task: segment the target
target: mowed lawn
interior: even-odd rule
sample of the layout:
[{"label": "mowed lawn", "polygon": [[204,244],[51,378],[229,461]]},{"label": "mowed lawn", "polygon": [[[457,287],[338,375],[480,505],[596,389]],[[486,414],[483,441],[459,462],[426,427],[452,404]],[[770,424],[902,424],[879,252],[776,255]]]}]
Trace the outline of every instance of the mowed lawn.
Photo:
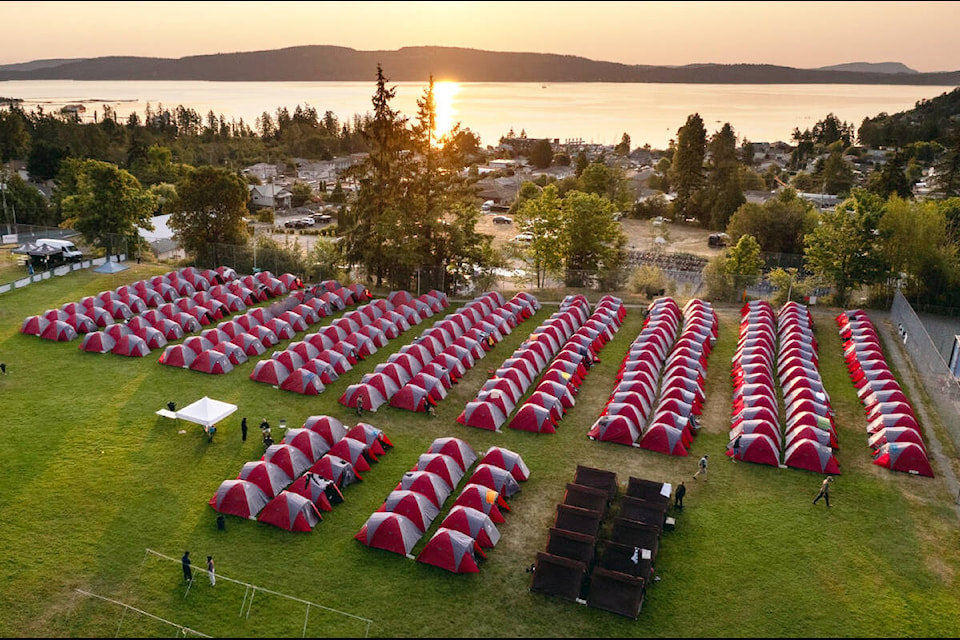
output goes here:
[{"label": "mowed lawn", "polygon": [[[454,421],[488,376],[557,307],[546,304],[469,371],[431,418],[385,407],[363,419],[381,429],[395,444],[311,533],[290,533],[268,525],[227,516],[225,532],[216,528],[216,513],[207,503],[219,485],[264,452],[257,426],[263,418],[297,427],[310,415],[333,415],[352,427],[357,416],[336,402],[343,391],[444,314],[412,328],[315,397],[300,396],[248,380],[256,359],[218,377],[158,365],[159,351],[145,359],[83,353],[76,343],[52,343],[18,333],[23,318],[168,269],[138,264],[115,276],[79,272],[0,295],[0,359],[9,369],[0,379],[0,470],[0,636],[175,636],[181,630],[79,591],[117,600],[183,627],[214,636],[567,637],[711,637],[960,636],[960,537],[955,499],[942,480],[908,476],[874,466],[867,447],[864,414],[845,371],[832,309],[815,310],[822,373],[838,417],[840,475],[833,484],[832,507],[810,504],[823,477],[809,472],[733,462],[725,457],[731,402],[730,364],[738,335],[738,309],[720,308],[720,338],[710,358],[703,426],[688,457],[672,457],[624,446],[590,441],[586,435],[610,394],[617,369],[643,323],[641,308],[631,308],[616,338],[606,346],[556,434],[496,433],[461,426]],[[579,464],[615,471],[623,487],[630,476],[674,483],[685,480],[689,490],[675,530],[664,533],[656,563],[662,580],[651,585],[638,621],[530,592],[529,568],[545,545],[556,507]],[[519,453],[532,471],[499,528],[502,538],[475,575],[457,575],[361,544],[352,538],[436,437],[461,437],[480,454],[496,444]],[[199,426],[159,418],[154,412],[174,400],[180,408],[204,396],[237,404],[240,410],[224,422],[210,444]],[[199,570],[211,554],[221,577],[215,588],[200,573],[188,594],[177,560],[187,549]],[[691,480],[701,454],[711,454],[708,480]],[[452,505],[452,496],[414,552],[418,552]],[[248,440],[241,443],[239,424],[244,415],[251,426]],[[285,598],[279,593],[355,616],[350,617]],[[227,578],[260,587],[255,593]]]}]

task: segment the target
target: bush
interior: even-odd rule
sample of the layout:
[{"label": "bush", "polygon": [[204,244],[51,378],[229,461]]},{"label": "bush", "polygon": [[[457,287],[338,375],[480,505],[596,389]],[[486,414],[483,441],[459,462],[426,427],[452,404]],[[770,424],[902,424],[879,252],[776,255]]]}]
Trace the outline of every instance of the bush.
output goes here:
[{"label": "bush", "polygon": [[275,222],[275,213],[274,208],[260,208],[256,213],[256,220],[261,223],[272,224]]},{"label": "bush", "polygon": [[663,295],[667,287],[667,281],[662,271],[659,267],[651,265],[643,265],[634,270],[631,275],[629,282],[629,289],[632,293],[644,295],[651,300],[658,296]]}]

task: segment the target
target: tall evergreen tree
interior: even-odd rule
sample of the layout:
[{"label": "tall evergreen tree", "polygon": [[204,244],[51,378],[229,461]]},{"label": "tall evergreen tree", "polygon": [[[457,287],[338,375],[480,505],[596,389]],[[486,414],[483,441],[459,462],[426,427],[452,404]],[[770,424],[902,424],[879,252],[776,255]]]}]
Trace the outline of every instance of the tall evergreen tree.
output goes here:
[{"label": "tall evergreen tree", "polygon": [[704,184],[704,160],[706,152],[706,131],[700,114],[691,114],[678,132],[677,142],[670,170],[670,183],[676,191],[677,195],[674,205],[675,211],[683,217],[696,217],[704,223],[705,211],[694,211],[695,197]]},{"label": "tall evergreen tree", "polygon": [[709,206],[709,225],[712,230],[724,230],[728,222],[737,209],[746,202],[740,179],[740,164],[736,144],[736,136],[730,124],[726,123],[710,140],[709,183],[709,191],[707,199]]},{"label": "tall evergreen tree", "polygon": [[369,149],[369,154],[364,162],[352,168],[350,173],[359,183],[358,195],[346,217],[345,244],[345,256],[348,261],[364,266],[369,274],[376,278],[376,286],[382,286],[403,251],[405,238],[398,228],[403,217],[401,207],[403,187],[407,163],[404,147],[406,136],[406,119],[390,106],[397,89],[387,86],[388,80],[384,75],[382,67],[378,64],[376,90],[372,99],[373,115],[362,131],[362,137]]}]

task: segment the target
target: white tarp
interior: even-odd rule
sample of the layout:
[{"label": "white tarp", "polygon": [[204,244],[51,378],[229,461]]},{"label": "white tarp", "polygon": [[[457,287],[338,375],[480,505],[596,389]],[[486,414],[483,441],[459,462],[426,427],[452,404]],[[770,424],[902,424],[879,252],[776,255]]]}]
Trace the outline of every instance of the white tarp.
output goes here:
[{"label": "white tarp", "polygon": [[226,418],[237,410],[237,406],[229,403],[211,399],[205,396],[201,399],[176,412],[176,417],[191,422],[207,427],[211,426]]}]

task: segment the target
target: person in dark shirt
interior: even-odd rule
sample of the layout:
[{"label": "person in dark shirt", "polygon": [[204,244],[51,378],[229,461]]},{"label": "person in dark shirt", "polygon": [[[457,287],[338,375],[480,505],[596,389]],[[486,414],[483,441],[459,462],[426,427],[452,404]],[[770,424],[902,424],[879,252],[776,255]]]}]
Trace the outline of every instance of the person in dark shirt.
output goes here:
[{"label": "person in dark shirt", "polygon": [[674,505],[677,510],[682,510],[683,506],[683,497],[685,496],[686,490],[685,486],[683,481],[681,481],[675,491],[675,501]]},{"label": "person in dark shirt", "polygon": [[191,561],[189,557],[189,551],[185,551],[181,561],[182,565],[183,573],[185,581],[189,583],[192,581],[192,576]]}]

